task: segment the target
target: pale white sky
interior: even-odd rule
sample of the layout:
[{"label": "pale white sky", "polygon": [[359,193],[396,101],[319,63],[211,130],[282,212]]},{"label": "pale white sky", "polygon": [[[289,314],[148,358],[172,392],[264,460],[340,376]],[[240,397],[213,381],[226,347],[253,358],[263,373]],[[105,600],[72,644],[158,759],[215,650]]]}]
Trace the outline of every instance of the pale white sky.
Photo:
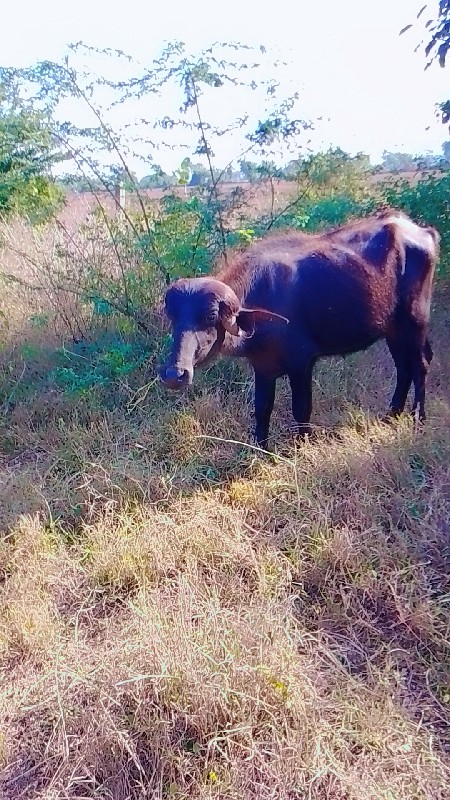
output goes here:
[{"label": "pale white sky", "polygon": [[[40,59],[60,60],[68,43],[82,40],[89,45],[122,49],[145,64],[158,56],[165,42],[180,39],[194,52],[216,41],[236,41],[276,48],[290,64],[285,73],[285,87],[300,91],[299,111],[302,117],[313,119],[322,115],[324,119],[310,136],[315,149],[338,145],[349,152],[364,151],[376,162],[384,149],[405,151],[414,154],[427,151],[440,152],[442,142],[449,138],[448,129],[435,119],[434,104],[450,96],[449,71],[435,65],[425,72],[423,51],[413,52],[421,34],[419,29],[398,37],[399,30],[413,20],[423,0],[277,0],[271,3],[264,0],[227,0],[219,4],[209,0],[168,0],[156,3],[151,0],[76,0],[70,4],[59,0],[23,0],[17,4],[8,3],[2,11],[1,64],[15,66],[28,65]],[[239,90],[233,88],[226,101],[212,98],[208,111],[223,118],[246,109],[248,100],[238,96]],[[240,151],[239,143],[224,136],[217,154],[219,164],[229,160]],[[185,156],[182,152],[175,155],[155,154],[155,160],[170,170]],[[145,115],[149,119],[164,107],[146,100]],[[428,5],[435,12],[437,0]],[[137,113],[131,107],[126,114]]]}]

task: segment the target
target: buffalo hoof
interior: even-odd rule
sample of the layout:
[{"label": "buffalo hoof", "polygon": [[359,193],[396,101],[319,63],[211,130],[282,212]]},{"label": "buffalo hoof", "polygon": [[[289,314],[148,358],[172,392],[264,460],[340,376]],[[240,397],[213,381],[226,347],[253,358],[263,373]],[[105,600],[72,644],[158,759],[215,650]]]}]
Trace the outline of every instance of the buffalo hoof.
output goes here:
[{"label": "buffalo hoof", "polygon": [[401,418],[403,412],[391,410],[390,408],[389,410],[380,420],[382,424],[392,425]]},{"label": "buffalo hoof", "polygon": [[269,446],[269,439],[258,439],[253,433],[250,438],[250,444],[255,448],[260,449],[266,452],[271,452]]},{"label": "buffalo hoof", "polygon": [[290,430],[293,436],[294,440],[299,443],[306,441],[310,441],[317,437],[317,430],[313,430],[309,424],[304,424],[300,425],[294,425]]},{"label": "buffalo hoof", "polygon": [[[380,420],[382,424],[391,425],[395,424],[398,421],[404,416],[406,412],[404,412],[389,410]],[[413,421],[414,427],[417,429],[422,429],[426,420],[426,416],[419,416],[417,411],[412,410],[409,414]]]},{"label": "buffalo hoof", "polygon": [[413,421],[414,428],[417,430],[421,430],[424,428],[426,420],[426,416],[424,414],[420,415],[417,410],[413,410],[412,409],[411,414]]}]

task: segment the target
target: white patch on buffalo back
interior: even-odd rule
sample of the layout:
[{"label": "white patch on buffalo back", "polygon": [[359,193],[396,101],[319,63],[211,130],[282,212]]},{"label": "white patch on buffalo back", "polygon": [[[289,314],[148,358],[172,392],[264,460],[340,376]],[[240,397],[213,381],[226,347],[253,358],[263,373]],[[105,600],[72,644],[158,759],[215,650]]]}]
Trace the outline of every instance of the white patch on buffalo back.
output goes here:
[{"label": "white patch on buffalo back", "polygon": [[394,215],[386,220],[386,222],[395,224],[400,230],[403,236],[403,244],[427,249],[432,257],[436,257],[436,248],[434,240],[430,234],[422,228],[411,221],[402,217],[398,217]]}]

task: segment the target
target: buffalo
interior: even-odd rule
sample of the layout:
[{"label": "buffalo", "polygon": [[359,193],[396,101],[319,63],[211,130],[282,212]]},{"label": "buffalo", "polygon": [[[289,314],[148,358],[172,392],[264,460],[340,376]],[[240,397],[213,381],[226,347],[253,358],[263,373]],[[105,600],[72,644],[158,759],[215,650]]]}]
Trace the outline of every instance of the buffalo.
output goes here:
[{"label": "buffalo", "polygon": [[413,415],[422,423],[425,419],[425,395],[427,374],[433,355],[428,333],[434,274],[439,252],[440,236],[434,228],[416,225],[404,212],[388,209],[328,231],[312,234],[290,230],[266,235],[238,253],[212,276],[179,279],[168,287],[165,297],[165,309],[172,327],[173,345],[166,363],[159,372],[163,385],[175,391],[192,384],[195,367],[206,363],[220,354],[246,358],[254,369],[254,438],[260,447],[267,448],[271,413],[273,409],[277,378],[287,374],[290,383],[296,431],[301,437],[309,433],[312,408],[312,375],[315,362],[322,357],[348,354],[366,349],[378,340],[385,339],[395,364],[397,380],[388,415],[396,416],[403,412],[411,383],[414,387]]}]

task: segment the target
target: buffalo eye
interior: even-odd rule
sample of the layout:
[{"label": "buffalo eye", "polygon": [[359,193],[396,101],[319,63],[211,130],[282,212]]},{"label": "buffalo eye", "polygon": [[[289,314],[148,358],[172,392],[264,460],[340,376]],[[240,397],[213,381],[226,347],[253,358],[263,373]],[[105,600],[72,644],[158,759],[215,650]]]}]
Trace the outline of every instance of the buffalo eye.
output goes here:
[{"label": "buffalo eye", "polygon": [[216,323],[216,315],[213,313],[207,315],[204,319],[205,324],[209,327],[215,325]]}]

